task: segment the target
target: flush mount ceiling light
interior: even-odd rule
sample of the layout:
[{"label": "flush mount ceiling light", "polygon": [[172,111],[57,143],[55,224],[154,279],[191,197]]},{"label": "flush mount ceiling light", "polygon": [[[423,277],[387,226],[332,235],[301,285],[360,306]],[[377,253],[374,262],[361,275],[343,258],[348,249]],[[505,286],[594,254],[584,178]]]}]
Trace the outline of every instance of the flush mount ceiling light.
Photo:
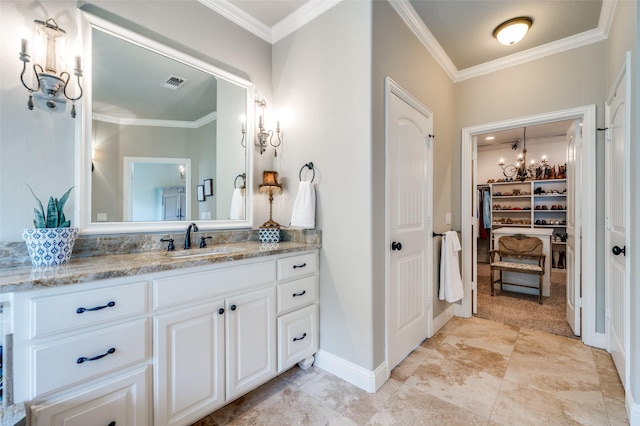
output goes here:
[{"label": "flush mount ceiling light", "polygon": [[512,45],[520,41],[527,33],[533,22],[532,18],[526,17],[517,17],[504,22],[494,29],[493,35],[502,45]]}]

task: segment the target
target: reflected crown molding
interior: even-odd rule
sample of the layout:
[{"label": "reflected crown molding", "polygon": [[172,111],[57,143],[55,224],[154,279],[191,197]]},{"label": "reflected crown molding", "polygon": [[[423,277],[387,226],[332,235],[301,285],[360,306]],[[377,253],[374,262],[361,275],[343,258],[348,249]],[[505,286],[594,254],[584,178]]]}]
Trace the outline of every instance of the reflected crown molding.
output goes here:
[{"label": "reflected crown molding", "polygon": [[165,120],[117,117],[106,114],[94,113],[92,114],[92,118],[98,121],[121,125],[142,126],[167,127],[176,128],[190,128],[195,129],[214,121],[217,119],[217,112],[213,112],[206,115],[197,120],[193,121]]}]

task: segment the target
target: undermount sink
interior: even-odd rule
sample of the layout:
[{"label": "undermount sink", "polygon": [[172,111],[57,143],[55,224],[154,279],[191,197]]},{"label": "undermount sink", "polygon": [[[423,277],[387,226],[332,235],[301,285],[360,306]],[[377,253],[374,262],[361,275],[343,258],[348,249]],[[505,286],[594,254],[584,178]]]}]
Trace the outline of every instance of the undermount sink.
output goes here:
[{"label": "undermount sink", "polygon": [[168,255],[173,258],[185,258],[204,257],[222,254],[232,253],[242,251],[242,248],[224,247],[212,247],[208,248],[192,248],[194,249],[176,251],[168,252]]}]

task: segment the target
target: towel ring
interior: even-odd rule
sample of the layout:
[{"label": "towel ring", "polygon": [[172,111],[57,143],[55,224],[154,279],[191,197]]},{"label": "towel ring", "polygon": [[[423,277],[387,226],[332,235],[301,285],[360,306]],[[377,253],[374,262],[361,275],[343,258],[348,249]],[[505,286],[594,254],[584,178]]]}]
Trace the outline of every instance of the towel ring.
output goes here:
[{"label": "towel ring", "polygon": [[313,173],[311,181],[312,183],[315,178],[315,171],[314,167],[313,162],[309,162],[309,163],[304,164],[301,168],[299,172],[299,180],[302,181],[302,179],[301,174],[305,167],[309,169]]},{"label": "towel ring", "polygon": [[242,186],[239,188],[241,189],[246,187],[246,174],[244,173],[236,176],[236,177],[234,180],[234,188],[237,188],[237,182],[238,178],[242,178],[243,182],[242,181]]}]

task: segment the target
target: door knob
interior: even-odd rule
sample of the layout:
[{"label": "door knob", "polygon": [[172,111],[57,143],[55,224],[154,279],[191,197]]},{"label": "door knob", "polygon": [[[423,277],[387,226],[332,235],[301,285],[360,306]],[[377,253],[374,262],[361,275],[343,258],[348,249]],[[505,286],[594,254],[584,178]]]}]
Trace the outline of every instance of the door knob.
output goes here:
[{"label": "door knob", "polygon": [[396,241],[392,242],[391,248],[392,250],[396,250],[400,251],[402,248],[402,244],[399,242],[394,242]]},{"label": "door knob", "polygon": [[618,255],[622,253],[625,257],[626,256],[625,249],[626,251],[626,246],[625,246],[622,248],[621,248],[617,245],[612,248],[612,252],[614,255]]}]

